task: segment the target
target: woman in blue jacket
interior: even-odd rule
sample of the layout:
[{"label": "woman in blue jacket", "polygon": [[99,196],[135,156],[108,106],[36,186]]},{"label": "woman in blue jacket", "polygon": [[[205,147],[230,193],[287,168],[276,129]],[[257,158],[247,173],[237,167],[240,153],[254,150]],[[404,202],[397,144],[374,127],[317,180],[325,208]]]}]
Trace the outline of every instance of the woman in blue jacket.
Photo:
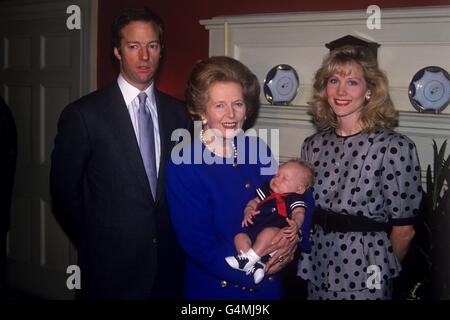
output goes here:
[{"label": "woman in blue jacket", "polygon": [[274,247],[268,248],[269,252],[279,249],[266,267],[271,275],[257,285],[254,284],[253,276],[230,268],[223,257],[235,255],[233,239],[236,234],[242,231],[241,223],[246,205],[255,197],[254,189],[275,173],[278,167],[265,143],[258,138],[239,135],[246,119],[252,116],[259,106],[259,84],[255,75],[239,61],[225,57],[213,57],[197,64],[192,71],[186,90],[187,105],[193,119],[198,120],[192,144],[183,146],[178,153],[174,151],[166,169],[166,191],[173,225],[179,241],[187,256],[185,275],[184,299],[282,299],[282,289],[279,274],[274,274],[292,260],[298,242],[282,238],[281,233],[274,238]]}]

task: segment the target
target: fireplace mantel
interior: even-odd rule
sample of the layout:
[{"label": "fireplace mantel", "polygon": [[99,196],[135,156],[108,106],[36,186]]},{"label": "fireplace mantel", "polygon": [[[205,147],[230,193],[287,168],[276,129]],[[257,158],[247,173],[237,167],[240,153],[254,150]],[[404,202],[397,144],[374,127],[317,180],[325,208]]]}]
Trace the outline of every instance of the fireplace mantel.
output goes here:
[{"label": "fireplace mantel", "polygon": [[370,15],[364,10],[347,11],[244,15],[240,16],[222,16],[199,21],[210,33],[209,56],[224,55],[227,46],[228,55],[243,62],[255,73],[262,86],[267,73],[274,65],[287,64],[296,69],[300,79],[300,92],[289,106],[271,106],[261,94],[262,105],[254,129],[270,129],[279,130],[279,146],[278,155],[281,162],[299,155],[300,147],[304,139],[315,131],[308,112],[308,102],[311,98],[313,76],[328,51],[324,44],[346,35],[352,35],[379,43],[378,58],[380,66],[388,75],[391,97],[400,115],[398,131],[407,135],[416,142],[423,171],[432,161],[432,138],[440,144],[446,139],[450,140],[450,105],[439,115],[419,113],[411,106],[408,96],[408,86],[415,73],[426,66],[439,66],[450,72],[450,6],[397,9],[381,9],[381,29],[368,29],[366,22]]}]

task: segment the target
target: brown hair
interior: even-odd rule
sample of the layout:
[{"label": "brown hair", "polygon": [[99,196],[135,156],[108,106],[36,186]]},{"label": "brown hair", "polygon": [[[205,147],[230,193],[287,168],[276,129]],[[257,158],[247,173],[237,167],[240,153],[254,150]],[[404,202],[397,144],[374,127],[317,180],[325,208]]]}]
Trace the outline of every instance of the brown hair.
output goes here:
[{"label": "brown hair", "polygon": [[314,168],[312,164],[306,161],[299,158],[295,158],[295,159],[288,160],[285,164],[290,163],[295,163],[301,166],[302,168],[306,169],[307,173],[304,175],[302,175],[302,180],[304,181],[305,185],[304,185],[306,189],[307,189],[313,186],[315,178]]},{"label": "brown hair", "polygon": [[360,121],[364,132],[370,132],[380,127],[389,128],[395,127],[397,123],[398,112],[395,110],[388,91],[388,80],[384,73],[380,70],[376,59],[367,47],[359,46],[352,46],[348,45],[336,49],[330,52],[325,58],[321,66],[316,73],[313,85],[314,91],[313,98],[311,104],[311,110],[313,117],[313,121],[319,130],[324,130],[338,127],[337,118],[330,106],[327,99],[326,88],[329,78],[335,74],[344,75],[351,71],[351,64],[356,63],[361,66],[368,89],[371,91],[371,98],[361,110],[360,117]]},{"label": "brown hair", "polygon": [[243,98],[246,105],[246,116],[250,117],[258,110],[259,106],[260,85],[256,76],[242,63],[232,58],[223,56],[215,56],[199,62],[194,67],[190,75],[185,92],[186,105],[193,120],[201,120],[200,115],[205,112],[208,99],[208,91],[212,84],[219,82],[234,82],[241,85],[243,94]]},{"label": "brown hair", "polygon": [[119,13],[115,17],[112,24],[111,35],[112,47],[116,48],[120,51],[120,46],[122,38],[122,29],[131,23],[136,21],[149,22],[153,23],[158,31],[160,45],[163,47],[164,39],[164,25],[162,19],[155,13],[147,7],[143,6],[138,6],[134,7],[129,7],[121,9]]}]

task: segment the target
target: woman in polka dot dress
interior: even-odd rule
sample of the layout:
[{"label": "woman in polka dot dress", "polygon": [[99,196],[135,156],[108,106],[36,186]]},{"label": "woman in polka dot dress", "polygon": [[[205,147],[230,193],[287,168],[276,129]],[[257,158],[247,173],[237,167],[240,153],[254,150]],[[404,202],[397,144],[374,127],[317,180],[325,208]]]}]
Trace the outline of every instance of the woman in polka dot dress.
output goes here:
[{"label": "woman in polka dot dress", "polygon": [[301,254],[297,274],[308,281],[308,299],[392,299],[392,279],[398,276],[401,269],[401,262],[407,251],[414,234],[413,222],[418,213],[422,193],[419,161],[414,143],[407,137],[393,131],[397,116],[388,93],[387,79],[378,67],[377,61],[367,48],[356,46],[345,46],[331,51],[316,74],[312,107],[313,119],[319,131],[305,140],[302,147],[301,158],[314,164],[316,177],[314,186],[315,208],[313,219],[314,231],[312,238],[312,251]]}]

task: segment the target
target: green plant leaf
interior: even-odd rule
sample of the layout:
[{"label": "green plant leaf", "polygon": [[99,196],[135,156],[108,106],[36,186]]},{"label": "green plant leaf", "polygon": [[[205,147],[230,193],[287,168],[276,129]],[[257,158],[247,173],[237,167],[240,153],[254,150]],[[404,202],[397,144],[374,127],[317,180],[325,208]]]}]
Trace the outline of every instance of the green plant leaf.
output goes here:
[{"label": "green plant leaf", "polygon": [[427,192],[424,195],[425,210],[426,210],[428,214],[433,214],[435,210],[435,202],[434,197],[435,193],[433,177],[431,169],[431,165],[428,165],[426,175]]},{"label": "green plant leaf", "polygon": [[450,158],[450,154],[446,161],[444,161],[445,151],[447,143],[447,141],[445,141],[441,146],[437,159],[438,163],[437,164],[437,170],[435,173],[436,188],[436,192],[438,192],[438,196],[439,195],[441,188],[442,190],[444,180],[446,173],[446,169],[448,172],[448,165]]},{"label": "green plant leaf", "polygon": [[[433,163],[427,166],[426,175],[426,191],[423,192],[422,209],[425,213],[423,223],[427,235],[426,240],[422,241],[420,245],[414,244],[422,256],[428,267],[428,273],[423,278],[430,283],[437,280],[429,275],[435,273],[443,268],[447,268],[440,259],[442,255],[438,253],[444,249],[447,253],[448,244],[441,239],[447,236],[450,211],[450,155],[445,159],[445,152],[447,144],[447,139],[443,142],[439,149],[435,140],[433,140]],[[411,291],[414,297],[415,292]],[[437,283],[434,285],[441,285]]]},{"label": "green plant leaf", "polygon": [[436,213],[440,215],[445,215],[450,209],[450,189],[448,188],[447,188],[440,199],[439,200],[437,208]]},{"label": "green plant leaf", "polygon": [[432,144],[433,150],[433,180],[435,181],[436,174],[438,170],[438,162],[439,164],[438,155],[438,150],[436,141],[433,138],[433,146]]},{"label": "green plant leaf", "polygon": [[431,165],[429,165],[427,166],[426,179],[427,188],[426,193],[427,195],[431,195],[433,191],[433,178],[431,169]]}]

